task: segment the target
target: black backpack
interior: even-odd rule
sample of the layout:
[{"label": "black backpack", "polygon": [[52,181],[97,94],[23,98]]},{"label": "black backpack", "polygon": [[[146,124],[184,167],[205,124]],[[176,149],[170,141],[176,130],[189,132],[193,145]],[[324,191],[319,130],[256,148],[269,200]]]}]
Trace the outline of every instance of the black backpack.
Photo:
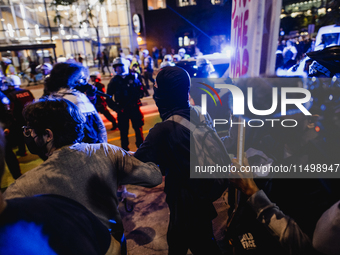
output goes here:
[{"label": "black backpack", "polygon": [[[192,108],[193,112],[197,114],[199,118],[199,123],[194,123],[186,119],[179,115],[174,115],[167,119],[167,121],[173,121],[181,125],[190,130],[192,136],[190,143],[190,150],[196,152],[191,155],[190,161],[191,169],[191,178],[199,178],[196,183],[200,183],[198,180],[204,180],[205,186],[211,186],[204,189],[209,191],[208,195],[204,192],[204,197],[212,202],[220,198],[229,185],[228,176],[227,174],[222,177],[220,176],[216,176],[204,173],[201,176],[193,175],[194,170],[192,167],[196,165],[203,166],[207,166],[219,164],[221,166],[227,166],[231,164],[230,158],[221,140],[212,125],[212,121],[209,115],[202,115],[200,107],[194,106]],[[200,193],[197,189],[194,193]],[[205,178],[209,177],[209,179]]]}]

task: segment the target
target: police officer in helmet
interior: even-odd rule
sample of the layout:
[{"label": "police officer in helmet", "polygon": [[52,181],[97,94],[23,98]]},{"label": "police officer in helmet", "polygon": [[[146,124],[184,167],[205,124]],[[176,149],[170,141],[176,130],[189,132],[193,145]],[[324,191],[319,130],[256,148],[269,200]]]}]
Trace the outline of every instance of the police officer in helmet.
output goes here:
[{"label": "police officer in helmet", "polygon": [[121,146],[124,150],[129,151],[129,143],[128,136],[129,124],[129,120],[131,120],[133,129],[135,130],[136,140],[136,144],[137,148],[141,145],[144,139],[143,138],[142,126],[144,125],[144,121],[142,112],[140,111],[140,107],[141,103],[140,99],[143,95],[143,88],[141,82],[132,74],[124,75],[124,63],[122,57],[118,57],[114,59],[114,60],[112,65],[117,75],[113,77],[108,85],[107,93],[114,96],[114,102],[111,100],[107,100],[108,106],[117,112],[118,116],[118,127],[120,131],[121,139]]}]

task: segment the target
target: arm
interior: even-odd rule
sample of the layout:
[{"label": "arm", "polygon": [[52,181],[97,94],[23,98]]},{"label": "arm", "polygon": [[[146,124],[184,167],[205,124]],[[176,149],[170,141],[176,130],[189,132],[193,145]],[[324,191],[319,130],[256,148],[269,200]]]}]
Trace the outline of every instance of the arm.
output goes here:
[{"label": "arm", "polygon": [[[311,241],[308,236],[304,233],[293,219],[283,213],[275,204],[271,202],[261,189],[260,191],[252,178],[239,178],[237,179],[231,179],[237,188],[248,197],[247,202],[256,214],[257,220],[264,225],[267,230],[278,240],[283,248],[289,253],[286,254],[312,254],[313,251]],[[237,167],[237,161],[233,160],[233,162]],[[249,163],[245,162],[246,166]]]},{"label": "arm", "polygon": [[98,137],[99,143],[107,143],[107,134],[105,126],[102,120],[97,111],[96,112],[94,115],[95,119],[98,129]]},{"label": "arm", "polygon": [[164,147],[164,134],[166,134],[166,132],[162,133],[159,127],[159,124],[156,124],[155,127],[150,129],[148,134],[146,138],[142,144],[134,154],[134,158],[135,157],[143,162],[152,162],[158,165],[160,165],[161,161],[162,149],[162,144]]},{"label": "arm", "polygon": [[17,181],[15,182],[9,186],[3,194],[3,195],[6,200],[15,198],[19,198],[26,197],[26,194],[22,191],[17,182]]},{"label": "arm", "polygon": [[293,219],[283,213],[275,204],[271,202],[262,190],[260,190],[250,196],[247,202],[255,212],[257,216],[257,220],[263,224],[267,229],[280,243],[288,252],[288,254],[311,254],[312,250],[312,246],[311,241],[308,236],[304,233]]},{"label": "arm", "polygon": [[144,163],[139,160],[138,159],[122,150],[121,149],[121,153],[115,153],[116,157],[120,157],[115,159],[117,163],[118,167],[118,179],[119,185],[132,184],[147,187],[153,187],[161,184],[162,180],[162,175],[159,169],[155,164],[150,162],[148,163]]},{"label": "arm", "polygon": [[[114,78],[112,78],[107,87],[107,94],[112,96],[113,98],[116,90],[116,88]],[[117,111],[117,105],[113,99],[114,98],[109,99],[111,98],[106,98],[106,102],[107,104],[112,110]]]},{"label": "arm", "polygon": [[115,93],[116,88],[115,84],[115,80],[113,77],[107,86],[107,94],[111,95],[112,97]]},{"label": "arm", "polygon": [[298,52],[297,51],[296,47],[294,46],[291,47],[291,52],[293,53],[292,60],[295,60],[296,57]]}]

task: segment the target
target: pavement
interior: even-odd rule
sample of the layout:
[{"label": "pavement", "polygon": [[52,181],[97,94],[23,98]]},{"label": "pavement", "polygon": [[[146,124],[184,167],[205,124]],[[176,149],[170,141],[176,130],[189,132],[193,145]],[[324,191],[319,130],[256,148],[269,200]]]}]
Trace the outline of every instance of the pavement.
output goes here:
[{"label": "pavement", "polygon": [[[132,212],[127,212],[124,203],[120,203],[119,208],[122,218],[125,230],[125,234],[127,241],[127,246],[128,254],[133,255],[159,255],[168,254],[168,248],[166,239],[166,235],[169,221],[169,210],[165,201],[164,184],[164,178],[162,184],[153,188],[147,188],[131,185],[127,185],[128,191],[136,194],[138,198],[134,199],[128,198],[127,203],[128,208],[133,207]],[[213,220],[213,225],[215,236],[221,249],[225,252],[224,230],[226,226],[228,206],[225,201],[227,201],[227,191],[222,197],[214,203],[218,216]],[[145,135],[149,132],[148,131],[155,123],[161,121],[156,108],[152,96],[142,99],[142,111],[145,117],[145,126],[143,127]],[[18,157],[22,173],[29,171],[43,162],[39,157],[28,152],[28,155],[24,157]],[[109,139],[108,142],[119,146],[120,142],[119,131],[110,131],[111,125],[102,115],[105,126],[106,124]],[[14,181],[7,168],[1,183],[1,189],[3,190],[10,185]],[[42,95],[43,85],[36,85],[27,87],[34,95],[36,99]],[[106,85],[110,79],[109,75],[102,78],[104,84]],[[131,132],[130,137],[135,136]],[[131,139],[129,144],[133,145]],[[192,254],[189,250],[187,254]],[[151,95],[154,91],[150,90]],[[131,150],[135,149],[132,145]],[[111,112],[116,115],[113,111]]]}]

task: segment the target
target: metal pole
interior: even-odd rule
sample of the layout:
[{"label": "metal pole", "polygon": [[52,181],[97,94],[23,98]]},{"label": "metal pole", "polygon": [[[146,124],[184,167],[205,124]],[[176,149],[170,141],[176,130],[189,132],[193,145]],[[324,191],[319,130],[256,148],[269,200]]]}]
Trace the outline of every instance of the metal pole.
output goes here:
[{"label": "metal pole", "polygon": [[131,19],[130,4],[129,2],[131,1],[126,1],[127,14],[128,18],[128,26],[130,42],[130,51],[133,51],[133,47],[135,47],[135,42],[133,40],[132,22]]},{"label": "metal pole", "polygon": [[83,38],[82,40],[84,51],[85,63],[86,61],[86,66],[89,67],[88,64],[86,50],[85,43],[85,39]]},{"label": "metal pole", "polygon": [[50,37],[51,42],[53,42],[52,36],[52,32],[49,19],[48,14],[46,2],[46,0],[44,0],[44,4],[46,17],[49,31]]},{"label": "metal pole", "polygon": [[[13,4],[11,0],[9,0],[10,5],[13,18],[16,29],[17,36],[20,37],[20,33],[16,18],[16,16]],[[25,20],[23,17],[21,18],[24,20]]]},{"label": "metal pole", "polygon": [[8,35],[7,31],[6,33],[7,27],[4,21],[3,20],[2,22],[3,18],[2,12],[0,7],[0,16],[1,22],[4,32],[6,39],[6,41],[9,45],[10,43],[8,36]]}]

